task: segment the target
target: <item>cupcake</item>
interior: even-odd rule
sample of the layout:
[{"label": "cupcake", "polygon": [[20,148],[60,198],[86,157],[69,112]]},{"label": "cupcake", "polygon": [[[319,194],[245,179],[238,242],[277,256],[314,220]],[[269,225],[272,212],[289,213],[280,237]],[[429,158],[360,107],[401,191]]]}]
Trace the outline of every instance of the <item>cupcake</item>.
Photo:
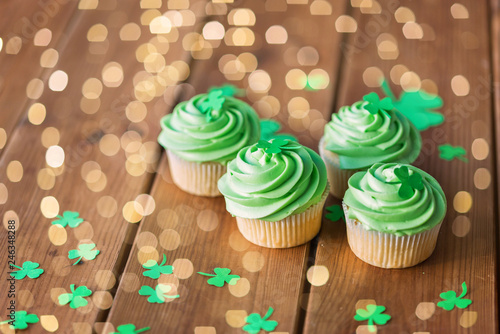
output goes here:
[{"label": "cupcake", "polygon": [[218,187],[225,198],[227,211],[236,217],[238,228],[245,238],[251,242],[258,245],[271,248],[286,248],[303,244],[310,240],[319,232],[322,218],[322,211],[328,192],[327,178],[325,165],[318,154],[296,142],[284,139],[274,139],[270,141],[262,141],[239,151],[236,158],[228,164],[228,172],[219,180]]},{"label": "cupcake", "polygon": [[349,187],[345,194],[343,203],[346,219],[348,243],[351,249],[358,258],[374,266],[385,268],[403,268],[413,266],[427,259],[433,252],[441,225],[446,213],[446,199],[442,189],[436,180],[432,176],[413,166],[393,163],[376,163],[366,171],[356,173],[349,180]]},{"label": "cupcake", "polygon": [[226,166],[229,161],[235,158],[237,153],[241,148],[256,143],[260,136],[260,128],[259,119],[255,111],[245,102],[229,96],[224,96],[222,90],[215,89],[207,94],[198,95],[187,101],[179,103],[174,109],[172,113],[162,118],[161,123],[162,131],[159,136],[158,141],[167,151],[169,166],[173,181],[180,188],[189,193],[202,196],[220,196],[217,186],[217,181],[226,171]]},{"label": "cupcake", "polygon": [[346,190],[348,179],[355,173],[368,168],[375,163],[382,162],[411,163],[415,161],[420,152],[422,143],[420,134],[413,124],[401,113],[393,108],[391,100],[387,98],[380,100],[376,93],[371,93],[363,97],[362,101],[355,102],[352,106],[341,107],[338,113],[332,115],[332,120],[325,125],[324,135],[319,144],[319,151],[327,167],[327,172],[332,194],[336,197],[342,199]]}]

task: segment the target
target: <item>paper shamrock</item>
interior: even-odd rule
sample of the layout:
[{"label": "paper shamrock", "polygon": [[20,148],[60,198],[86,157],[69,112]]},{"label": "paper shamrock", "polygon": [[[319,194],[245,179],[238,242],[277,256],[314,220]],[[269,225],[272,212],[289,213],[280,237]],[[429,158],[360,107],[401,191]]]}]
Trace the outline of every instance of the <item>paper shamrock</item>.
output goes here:
[{"label": "paper shamrock", "polygon": [[383,314],[386,308],[382,306],[372,304],[368,304],[365,311],[365,309],[357,309],[354,318],[357,321],[363,321],[368,320],[368,327],[369,331],[375,331],[374,323],[378,325],[385,325],[391,318],[391,316],[387,314]]},{"label": "paper shamrock", "polygon": [[411,198],[414,194],[416,190],[424,190],[424,185],[422,180],[422,176],[417,172],[415,172],[411,175],[409,175],[409,171],[407,166],[402,166],[394,169],[394,174],[398,177],[401,182],[401,185],[399,189],[398,193],[401,198],[406,199]]},{"label": "paper shamrock", "polygon": [[68,253],[68,257],[69,259],[73,259],[78,258],[78,260],[74,263],[72,264],[74,265],[78,264],[82,259],[88,260],[92,260],[96,258],[96,256],[101,252],[98,250],[93,250],[96,246],[95,242],[90,244],[81,244],[79,245],[77,250],[70,250]]},{"label": "paper shamrock", "polygon": [[42,274],[43,274],[44,270],[40,268],[38,263],[29,261],[25,261],[22,265],[22,267],[16,266],[17,265],[12,265],[10,266],[15,268],[20,269],[11,273],[10,274],[10,275],[19,280],[25,278],[26,276],[32,279],[37,278]]},{"label": "paper shamrock", "polygon": [[455,291],[449,291],[441,293],[440,296],[444,300],[437,303],[437,306],[442,308],[450,312],[456,305],[457,308],[464,309],[468,307],[471,303],[473,302],[469,299],[462,298],[467,294],[467,287],[465,281],[462,284],[462,289],[463,291],[461,295],[457,297]]},{"label": "paper shamrock", "polygon": [[270,119],[261,119],[260,122],[261,134],[260,139],[266,141],[273,139],[285,139],[293,141],[298,142],[297,138],[290,134],[285,133],[281,134],[276,133],[281,129],[281,125],[277,121]]},{"label": "paper shamrock", "polygon": [[222,108],[224,103],[226,99],[221,90],[214,90],[209,92],[207,97],[201,104],[201,111],[206,114],[207,121],[211,121],[217,114]]},{"label": "paper shamrock", "polygon": [[289,141],[285,139],[272,139],[274,140],[270,141],[259,140],[256,146],[258,148],[264,149],[264,151],[268,154],[282,153],[282,147],[288,145]]},{"label": "paper shamrock", "polygon": [[250,334],[254,334],[258,333],[262,330],[270,332],[275,330],[274,329],[278,326],[278,322],[273,320],[267,320],[271,315],[274,311],[272,307],[270,307],[267,312],[262,318],[258,313],[253,313],[246,317],[245,321],[248,323],[242,329]]},{"label": "paper shamrock", "polygon": [[158,284],[154,290],[152,287],[146,286],[142,286],[140,290],[139,289],[139,294],[145,296],[149,296],[147,300],[151,303],[164,303],[167,298],[172,299],[181,297],[179,295],[175,295],[173,296],[167,295],[172,289],[173,288],[169,285],[162,284]]},{"label": "paper shamrock", "polygon": [[144,332],[150,330],[150,327],[146,327],[141,329],[136,329],[136,326],[132,324],[125,324],[117,327],[118,332],[113,332],[110,334],[136,334]]},{"label": "paper shamrock", "polygon": [[210,286],[211,285],[219,287],[223,287],[224,283],[228,283],[230,285],[235,285],[240,278],[240,276],[236,275],[230,275],[231,270],[227,268],[216,268],[214,269],[215,275],[201,272],[198,272],[198,274],[213,277],[209,279],[208,278],[207,282]]},{"label": "paper shamrock", "polygon": [[372,92],[362,97],[366,104],[362,107],[368,111],[372,114],[376,114],[380,111],[390,118],[391,116],[387,113],[394,108],[392,101],[389,97],[386,97],[381,100],[375,92]]},{"label": "paper shamrock", "polygon": [[59,295],[58,300],[60,305],[64,305],[70,303],[70,307],[74,309],[86,306],[89,302],[84,298],[91,295],[92,291],[85,286],[81,286],[75,289],[75,284],[70,284],[71,293],[67,293]]},{"label": "paper shamrock", "polygon": [[429,94],[423,90],[406,92],[402,92],[399,99],[397,99],[391,90],[386,79],[382,83],[381,87],[385,94],[393,100],[394,107],[407,117],[415,126],[418,130],[423,131],[430,127],[439,125],[444,122],[444,115],[434,110],[443,106],[443,100],[438,96]]},{"label": "paper shamrock", "polygon": [[446,160],[450,161],[456,158],[462,161],[467,162],[468,162],[468,160],[465,156],[467,152],[466,152],[465,148],[464,148],[460,146],[453,147],[452,145],[448,144],[443,144],[438,147],[440,152],[440,158]]},{"label": "paper shamrock", "polygon": [[[26,329],[28,328],[28,324],[33,324],[39,322],[39,319],[37,315],[33,314],[28,314],[27,311],[15,311],[14,316],[14,320],[13,327],[11,324],[10,328],[13,329]],[[13,320],[8,320],[0,322],[0,325],[8,323],[12,321]]]},{"label": "paper shamrock", "polygon": [[52,222],[52,225],[60,225],[65,228],[68,224],[70,228],[74,228],[78,227],[84,220],[85,219],[79,218],[79,213],[77,212],[68,211],[64,211],[62,216],[58,215],[55,217],[59,218],[59,219]]},{"label": "paper shamrock", "polygon": [[341,206],[339,205],[333,205],[328,207],[325,209],[329,212],[324,217],[332,221],[337,221],[342,218],[343,221],[345,221],[345,218],[343,210]]},{"label": "paper shamrock", "polygon": [[211,87],[208,92],[209,93],[218,90],[222,91],[222,95],[225,96],[229,97],[238,96],[244,96],[246,92],[242,89],[240,89],[233,85],[229,84],[225,84],[221,86]]},{"label": "paper shamrock", "polygon": [[165,265],[167,259],[165,254],[163,254],[163,261],[159,264],[158,265],[157,261],[151,259],[147,261],[143,264],[143,268],[148,270],[144,272],[143,273],[144,276],[149,277],[154,279],[158,279],[159,278],[161,274],[172,274],[174,269],[173,266],[169,265]]}]

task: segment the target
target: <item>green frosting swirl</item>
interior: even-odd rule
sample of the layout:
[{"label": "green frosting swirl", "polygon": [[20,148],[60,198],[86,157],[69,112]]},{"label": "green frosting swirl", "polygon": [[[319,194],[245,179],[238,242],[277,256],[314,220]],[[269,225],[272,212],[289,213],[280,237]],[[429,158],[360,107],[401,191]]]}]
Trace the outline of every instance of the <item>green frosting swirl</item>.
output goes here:
[{"label": "green frosting swirl", "polygon": [[310,149],[292,141],[280,139],[275,139],[268,142],[262,141],[239,151],[236,158],[228,164],[228,171],[218,182],[219,191],[225,196],[227,211],[234,216],[252,219],[259,219],[267,221],[278,221],[294,214],[301,213],[320,201],[327,186],[326,168],[320,156]]},{"label": "green frosting swirl", "polygon": [[420,152],[422,144],[420,133],[406,117],[396,110],[382,111],[372,114],[364,108],[367,102],[359,101],[350,106],[345,106],[340,108],[339,112],[332,115],[332,120],[325,125],[325,137],[326,149],[338,154],[340,162],[340,169],[364,169],[377,162],[388,162],[411,163],[415,161]]},{"label": "green frosting swirl", "polygon": [[260,130],[259,119],[256,113],[249,105],[242,101],[232,97],[225,96],[223,106],[218,110],[204,112],[202,105],[208,98],[209,94],[200,94],[187,101],[181,102],[175,107],[172,113],[163,117],[161,121],[162,130],[157,141],[165,148],[173,152],[184,160],[200,162],[218,162],[224,164],[233,159],[241,148],[257,142],[260,136]]},{"label": "green frosting swirl", "polygon": [[[356,173],[349,180],[349,187],[344,196],[344,202],[349,208],[348,212],[349,218],[359,220],[365,229],[394,234],[399,236],[416,234],[434,227],[442,221],[446,213],[446,200],[443,190],[434,178],[416,167],[391,163],[386,164],[377,163],[367,170]],[[415,172],[421,175],[420,190],[413,188],[413,194],[403,199],[399,192],[402,182],[395,173],[395,169],[402,166],[407,166],[410,178]]]}]

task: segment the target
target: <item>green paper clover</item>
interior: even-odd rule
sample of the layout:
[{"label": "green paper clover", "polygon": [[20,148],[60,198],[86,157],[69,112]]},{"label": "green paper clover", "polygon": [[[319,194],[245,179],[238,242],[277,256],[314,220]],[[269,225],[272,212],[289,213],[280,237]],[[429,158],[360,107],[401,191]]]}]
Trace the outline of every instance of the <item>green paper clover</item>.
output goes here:
[{"label": "green paper clover", "polygon": [[222,91],[222,95],[228,97],[240,96],[244,96],[245,94],[245,90],[237,88],[236,86],[229,84],[225,84],[221,86],[211,87],[208,92],[209,93],[210,93],[217,90]]},{"label": "green paper clover", "polygon": [[354,318],[357,321],[363,321],[368,320],[368,327],[369,331],[374,332],[375,330],[374,323],[378,325],[385,325],[391,318],[391,316],[387,314],[383,314],[386,308],[384,306],[380,306],[372,304],[368,304],[365,311],[365,309],[357,309]]},{"label": "green paper clover", "polygon": [[401,182],[401,185],[399,189],[398,193],[401,198],[406,199],[411,198],[414,194],[416,190],[423,190],[424,188],[422,177],[419,173],[416,172],[411,175],[409,173],[408,166],[402,166],[394,169],[394,174],[398,177]]},{"label": "green paper clover", "polygon": [[15,278],[15,279],[20,280],[26,277],[26,276],[32,279],[37,278],[42,274],[43,274],[44,270],[40,268],[38,268],[40,264],[33,262],[29,261],[25,261],[22,265],[22,267],[16,266],[17,265],[12,265],[10,266],[15,268],[20,269],[11,273],[9,274]]},{"label": "green paper clover", "polygon": [[52,225],[60,225],[65,228],[68,224],[70,228],[74,228],[78,227],[84,220],[85,219],[79,218],[79,213],[77,212],[68,211],[64,211],[62,216],[58,215],[55,217],[59,218],[59,219],[52,222]]},{"label": "green paper clover", "polygon": [[224,95],[222,90],[214,90],[209,92],[207,97],[201,104],[201,112],[206,114],[206,118],[208,122],[217,117],[220,111],[221,110],[226,99]]},{"label": "green paper clover", "polygon": [[64,305],[70,303],[71,308],[75,309],[86,306],[89,302],[83,297],[89,297],[93,292],[85,286],[81,286],[75,289],[75,284],[70,284],[71,293],[67,293],[59,295],[58,300],[60,305]]},{"label": "green paper clover", "polygon": [[465,156],[467,152],[466,152],[465,148],[464,148],[460,146],[453,147],[453,146],[449,144],[445,144],[438,147],[440,152],[440,158],[446,160],[450,161],[456,158],[464,162],[468,162],[468,160]]},{"label": "green paper clover", "polygon": [[337,221],[342,218],[343,221],[345,221],[344,211],[340,205],[333,205],[328,207],[325,209],[329,212],[324,217],[332,221]]},{"label": "green paper clover", "polygon": [[275,154],[280,153],[282,152],[282,148],[287,145],[290,141],[283,139],[275,139],[271,141],[269,141],[259,140],[256,146],[258,148],[262,149],[268,154]]},{"label": "green paper clover", "polygon": [[271,315],[274,311],[272,307],[270,307],[267,312],[262,318],[258,313],[253,313],[247,316],[245,320],[248,324],[243,327],[242,329],[247,332],[251,334],[255,334],[260,332],[260,330],[269,331],[267,332],[273,331],[278,326],[278,322],[273,320],[267,320]]},{"label": "green paper clover", "polygon": [[390,118],[391,116],[387,113],[394,108],[392,101],[389,97],[386,97],[381,100],[375,92],[372,92],[362,97],[364,98],[362,99],[367,102],[363,106],[364,109],[368,111],[372,114],[376,114],[380,111]]},{"label": "green paper clover", "polygon": [[136,334],[144,332],[150,330],[150,327],[146,327],[141,329],[136,329],[136,326],[132,324],[125,324],[117,327],[118,332],[114,332],[110,334]]},{"label": "green paper clover", "polygon": [[284,139],[293,141],[298,142],[297,138],[290,134],[285,133],[281,134],[276,134],[281,128],[280,123],[272,119],[261,119],[260,122],[261,134],[260,139],[266,141],[273,139]]},{"label": "green paper clover", "polygon": [[427,129],[430,127],[439,125],[444,122],[444,115],[434,110],[443,106],[443,102],[442,98],[436,95],[432,95],[422,90],[400,93],[399,101],[391,90],[387,81],[384,78],[381,87],[385,94],[393,100],[394,107],[407,117],[415,126],[418,130],[422,131]]},{"label": "green paper clover", "polygon": [[144,276],[149,277],[154,279],[158,279],[159,278],[161,274],[172,274],[173,272],[173,266],[169,265],[165,265],[167,259],[165,254],[163,254],[163,261],[159,264],[158,265],[157,261],[151,259],[147,261],[147,262],[143,264],[143,268],[148,270],[143,273]]},{"label": "green paper clover", "polygon": [[174,298],[178,298],[181,296],[177,295],[171,296],[166,294],[169,293],[172,289],[171,285],[159,284],[153,289],[152,287],[146,286],[142,286],[140,290],[139,289],[139,294],[143,296],[149,296],[147,300],[150,303],[164,303],[167,298],[174,299]]},{"label": "green paper clover", "polygon": [[235,285],[240,278],[240,276],[236,275],[230,275],[231,270],[227,268],[216,268],[214,269],[215,275],[201,272],[198,272],[198,274],[206,276],[210,276],[213,278],[208,279],[207,282],[210,286],[211,285],[219,287],[223,287],[224,283],[228,283],[230,285]]},{"label": "green paper clover", "polygon": [[[13,325],[9,325],[11,329],[26,329],[28,328],[28,324],[32,324],[40,322],[39,321],[39,319],[37,315],[33,314],[28,314],[27,311],[15,311],[14,316],[14,320]],[[0,322],[0,325],[8,323],[9,323],[13,320],[8,320]]]},{"label": "green paper clover", "polygon": [[449,291],[441,293],[440,296],[444,300],[437,303],[437,306],[449,311],[453,310],[456,305],[457,308],[464,309],[466,308],[473,302],[469,299],[462,298],[467,294],[467,287],[465,281],[462,284],[462,289],[463,291],[461,295],[457,297],[457,294],[453,291]]},{"label": "green paper clover", "polygon": [[75,265],[79,263],[82,259],[88,260],[92,260],[96,258],[96,256],[101,252],[98,250],[93,250],[96,246],[95,242],[90,244],[81,244],[79,245],[77,250],[70,250],[68,253],[68,258],[71,259],[80,258],[72,265]]}]

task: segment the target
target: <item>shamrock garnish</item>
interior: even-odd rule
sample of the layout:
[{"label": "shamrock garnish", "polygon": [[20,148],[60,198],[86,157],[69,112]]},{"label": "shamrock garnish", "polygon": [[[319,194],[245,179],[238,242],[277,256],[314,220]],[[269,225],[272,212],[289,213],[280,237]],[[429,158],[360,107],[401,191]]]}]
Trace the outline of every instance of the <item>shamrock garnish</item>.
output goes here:
[{"label": "shamrock garnish", "polygon": [[[11,329],[24,329],[28,328],[28,324],[33,324],[39,322],[39,319],[37,315],[33,314],[28,314],[27,311],[15,311],[14,316],[14,321],[13,325],[10,326]],[[8,323],[9,323],[13,320],[8,320],[0,322],[0,325]]]},{"label": "shamrock garnish", "polygon": [[282,148],[287,145],[289,141],[285,139],[275,139],[271,141],[259,140],[257,144],[256,145],[257,148],[263,149],[266,153],[271,154],[281,153],[282,152]]},{"label": "shamrock garnish", "polygon": [[67,293],[59,295],[58,300],[60,305],[64,305],[70,303],[70,307],[75,309],[77,308],[86,306],[89,302],[83,297],[89,297],[93,292],[85,286],[81,286],[75,289],[75,284],[70,284],[71,293]]},{"label": "shamrock garnish", "polygon": [[230,285],[235,285],[240,278],[240,276],[236,275],[230,275],[231,270],[227,268],[216,268],[214,269],[215,275],[201,272],[198,272],[198,274],[206,276],[210,276],[213,278],[208,279],[207,282],[210,286],[211,285],[219,287],[223,287],[224,283],[228,283]]},{"label": "shamrock garnish", "polygon": [[433,110],[443,106],[443,102],[442,98],[436,95],[432,95],[422,90],[407,92],[403,91],[400,96],[399,101],[395,96],[391,90],[386,79],[382,83],[381,87],[385,94],[393,100],[394,107],[407,117],[415,126],[418,130],[423,131],[430,127],[439,125],[444,122],[444,116],[440,113]]},{"label": "shamrock garnish", "polygon": [[178,298],[181,296],[177,295],[171,296],[166,294],[172,290],[172,286],[163,284],[158,284],[154,290],[152,287],[146,286],[142,286],[140,290],[139,289],[139,294],[145,296],[149,296],[147,300],[151,303],[164,303],[167,298],[174,299],[174,298]]},{"label": "shamrock garnish", "polygon": [[441,293],[440,296],[444,300],[437,303],[437,306],[442,308],[450,312],[456,305],[457,308],[464,309],[468,307],[472,302],[470,299],[461,299],[466,295],[467,291],[467,287],[465,281],[462,284],[462,289],[463,291],[461,295],[457,297],[456,291],[449,291]]},{"label": "shamrock garnish", "polygon": [[40,268],[38,263],[29,261],[25,261],[22,265],[22,267],[16,266],[17,265],[12,265],[10,266],[15,268],[20,269],[11,273],[10,274],[10,275],[19,280],[25,278],[26,276],[33,279],[39,277],[42,273],[43,275],[44,270]]},{"label": "shamrock garnish", "polygon": [[161,274],[172,274],[173,272],[173,266],[169,265],[165,265],[167,259],[165,254],[163,254],[163,260],[159,265],[156,260],[151,259],[147,261],[147,262],[143,264],[143,268],[148,270],[143,273],[144,276],[149,277],[154,279],[158,279],[159,278]]},{"label": "shamrock garnish", "polygon": [[380,306],[372,304],[368,304],[365,311],[365,309],[357,309],[354,318],[357,321],[363,321],[368,320],[368,327],[369,331],[374,332],[375,330],[374,323],[378,325],[385,325],[391,318],[391,316],[387,314],[383,314],[386,308],[384,306]]},{"label": "shamrock garnish", "polygon": [[88,260],[92,260],[96,258],[96,256],[101,252],[98,250],[93,250],[96,246],[95,242],[90,244],[81,244],[79,245],[77,250],[70,250],[68,253],[68,258],[71,259],[80,258],[72,265],[75,265],[79,263],[82,259]]},{"label": "shamrock garnish", "polygon": [[297,138],[290,134],[285,133],[281,134],[276,134],[281,128],[281,124],[272,119],[261,119],[260,122],[261,134],[260,139],[266,141],[273,139],[284,139],[293,141],[298,142]]},{"label": "shamrock garnish", "polygon": [[213,91],[219,90],[222,91],[222,95],[225,96],[229,97],[238,96],[244,96],[246,92],[242,89],[240,89],[233,85],[229,84],[224,84],[224,85],[216,87],[211,87],[208,92],[209,93]]},{"label": "shamrock garnish", "polygon": [[453,147],[453,146],[449,144],[445,144],[438,147],[440,152],[440,158],[450,161],[456,158],[465,162],[468,162],[468,160],[465,156],[467,152],[466,152],[465,148],[464,148],[460,146]]},{"label": "shamrock garnish", "polygon": [[337,221],[342,218],[342,220],[346,221],[345,220],[345,218],[343,210],[341,206],[339,205],[333,205],[326,208],[326,209],[329,213],[326,214],[325,217],[326,218],[332,221]]},{"label": "shamrock garnish", "polygon": [[110,334],[136,334],[144,332],[150,330],[150,327],[146,327],[141,329],[136,329],[136,326],[132,324],[125,324],[117,327],[118,332],[113,332]]},{"label": "shamrock garnish", "polygon": [[376,114],[380,111],[384,113],[388,118],[392,117],[387,113],[394,108],[392,101],[389,97],[386,97],[381,100],[375,92],[372,92],[362,97],[364,98],[362,99],[367,102],[363,106],[364,109],[368,111],[372,114]]},{"label": "shamrock garnish", "polygon": [[258,313],[253,313],[247,316],[245,320],[248,324],[243,327],[242,329],[247,332],[251,334],[255,334],[260,332],[260,330],[268,331],[269,332],[274,330],[278,326],[278,322],[273,320],[267,320],[271,315],[274,311],[272,307],[270,307],[267,312],[262,318]]},{"label": "shamrock garnish", "polygon": [[60,225],[63,227],[67,227],[65,226],[69,225],[69,227],[74,228],[78,227],[84,220],[85,219],[79,218],[79,213],[77,212],[67,211],[63,211],[63,216],[57,215],[58,220],[53,221],[52,224],[55,225]]},{"label": "shamrock garnish", "polygon": [[417,171],[411,175],[409,174],[409,170],[407,166],[402,166],[394,169],[394,174],[398,177],[401,182],[401,185],[399,189],[398,193],[401,198],[406,199],[411,198],[414,194],[415,190],[423,190],[424,188],[422,177]]},{"label": "shamrock garnish", "polygon": [[206,118],[209,123],[212,119],[218,115],[220,110],[221,110],[226,99],[224,95],[222,90],[213,90],[209,92],[207,97],[201,104],[201,112],[206,114]]}]

